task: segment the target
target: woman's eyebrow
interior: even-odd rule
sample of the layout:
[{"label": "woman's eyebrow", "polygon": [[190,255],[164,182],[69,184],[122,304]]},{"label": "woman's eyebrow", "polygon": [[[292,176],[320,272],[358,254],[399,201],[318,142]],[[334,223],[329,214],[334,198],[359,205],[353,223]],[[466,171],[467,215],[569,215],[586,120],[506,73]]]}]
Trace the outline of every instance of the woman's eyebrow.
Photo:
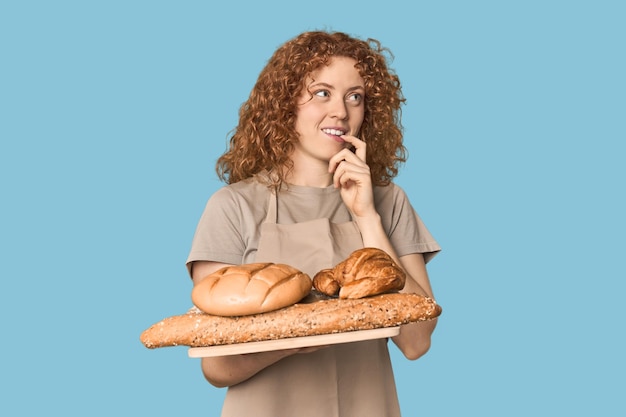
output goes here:
[{"label": "woman's eyebrow", "polygon": [[[316,83],[312,83],[309,87],[309,88],[318,87],[324,87],[333,90],[336,88],[334,86],[324,82],[318,82]],[[351,91],[359,89],[363,90],[366,88],[362,85],[355,85],[357,86],[349,87],[346,91]]]}]

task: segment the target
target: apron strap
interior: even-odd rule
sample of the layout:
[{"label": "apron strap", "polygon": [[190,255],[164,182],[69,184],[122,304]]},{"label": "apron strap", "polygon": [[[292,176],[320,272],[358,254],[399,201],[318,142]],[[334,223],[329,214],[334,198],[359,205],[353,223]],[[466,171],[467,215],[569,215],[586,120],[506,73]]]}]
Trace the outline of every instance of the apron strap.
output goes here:
[{"label": "apron strap", "polygon": [[277,191],[271,191],[268,203],[267,214],[264,223],[268,223],[275,224],[277,223]]}]

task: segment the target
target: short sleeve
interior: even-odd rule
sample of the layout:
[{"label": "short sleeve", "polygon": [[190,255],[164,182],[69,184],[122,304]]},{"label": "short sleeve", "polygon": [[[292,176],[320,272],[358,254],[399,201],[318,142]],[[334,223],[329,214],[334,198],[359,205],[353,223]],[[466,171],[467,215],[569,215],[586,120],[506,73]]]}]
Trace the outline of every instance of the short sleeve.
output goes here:
[{"label": "short sleeve", "polygon": [[375,190],[376,202],[378,209],[383,221],[383,225],[398,256],[402,256],[414,253],[422,253],[426,262],[430,261],[435,255],[441,251],[441,247],[430,232],[412,205],[403,189],[393,183],[385,187],[380,187]]},{"label": "short sleeve", "polygon": [[210,261],[234,264],[240,264],[245,247],[241,233],[242,227],[241,205],[237,202],[237,197],[228,187],[224,187],[213,194],[209,199],[198,223],[192,242],[191,249],[186,262],[188,272],[193,261]]}]

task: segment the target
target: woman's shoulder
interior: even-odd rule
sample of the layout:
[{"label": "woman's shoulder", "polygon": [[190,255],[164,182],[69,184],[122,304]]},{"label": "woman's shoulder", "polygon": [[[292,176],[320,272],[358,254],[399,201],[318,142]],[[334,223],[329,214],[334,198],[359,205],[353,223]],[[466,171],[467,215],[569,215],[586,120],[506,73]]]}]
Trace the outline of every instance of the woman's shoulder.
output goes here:
[{"label": "woman's shoulder", "polygon": [[239,181],[235,183],[226,185],[219,189],[211,196],[211,200],[219,201],[223,202],[228,201],[241,202],[241,200],[255,202],[261,201],[269,196],[270,190],[267,185],[260,180],[257,176]]},{"label": "woman's shoulder", "polygon": [[389,184],[381,186],[373,186],[374,197],[376,201],[389,201],[406,200],[407,198],[406,193],[402,187],[391,181]]}]

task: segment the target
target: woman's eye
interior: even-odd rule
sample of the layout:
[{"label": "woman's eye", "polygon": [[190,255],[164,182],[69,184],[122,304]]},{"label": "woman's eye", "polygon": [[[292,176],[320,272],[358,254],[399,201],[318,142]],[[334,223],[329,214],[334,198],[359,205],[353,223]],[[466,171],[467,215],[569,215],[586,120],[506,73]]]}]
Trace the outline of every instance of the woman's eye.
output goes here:
[{"label": "woman's eye", "polygon": [[353,93],[348,96],[348,101],[358,103],[362,101],[362,95],[359,93]]},{"label": "woman's eye", "polygon": [[323,97],[328,97],[330,95],[328,91],[326,90],[319,90],[314,93],[316,96]]}]

